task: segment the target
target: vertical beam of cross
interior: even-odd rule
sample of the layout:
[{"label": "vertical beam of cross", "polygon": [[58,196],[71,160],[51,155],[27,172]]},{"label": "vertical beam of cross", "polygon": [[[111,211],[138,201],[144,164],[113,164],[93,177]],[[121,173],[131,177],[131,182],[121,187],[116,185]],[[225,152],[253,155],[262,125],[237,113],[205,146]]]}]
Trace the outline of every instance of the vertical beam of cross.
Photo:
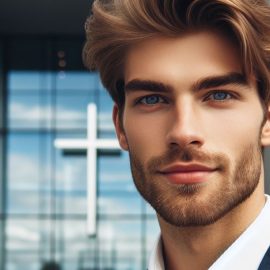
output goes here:
[{"label": "vertical beam of cross", "polygon": [[97,110],[95,104],[92,103],[88,105],[87,112],[87,139],[56,139],[54,143],[55,147],[64,150],[74,151],[79,150],[87,150],[87,234],[90,236],[96,236],[97,197],[97,151],[101,150],[120,151],[120,147],[117,139],[97,139]]},{"label": "vertical beam of cross", "polygon": [[87,113],[88,117],[87,122],[87,136],[88,140],[87,159],[87,207],[89,210],[87,216],[87,227],[89,235],[96,235],[96,226],[97,194],[97,148],[96,144],[97,138],[97,114],[96,107],[93,103],[88,106]]}]

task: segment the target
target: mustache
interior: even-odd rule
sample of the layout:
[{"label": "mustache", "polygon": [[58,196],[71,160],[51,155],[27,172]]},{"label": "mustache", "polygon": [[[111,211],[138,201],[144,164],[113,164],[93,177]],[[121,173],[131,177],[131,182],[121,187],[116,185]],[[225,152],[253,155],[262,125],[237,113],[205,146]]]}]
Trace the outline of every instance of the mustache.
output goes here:
[{"label": "mustache", "polygon": [[170,149],[163,154],[159,156],[151,158],[148,162],[148,170],[154,172],[157,168],[161,168],[168,165],[172,163],[179,162],[185,163],[192,162],[200,163],[206,165],[210,167],[214,167],[220,170],[224,170],[227,166],[229,162],[227,156],[222,153],[212,153],[203,151],[193,147],[189,147],[181,148],[178,147]]}]

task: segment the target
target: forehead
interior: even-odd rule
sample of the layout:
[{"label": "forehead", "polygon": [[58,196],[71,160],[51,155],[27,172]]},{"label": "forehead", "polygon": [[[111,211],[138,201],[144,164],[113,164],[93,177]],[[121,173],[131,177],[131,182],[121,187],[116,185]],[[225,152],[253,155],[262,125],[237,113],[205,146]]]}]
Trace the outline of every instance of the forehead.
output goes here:
[{"label": "forehead", "polygon": [[202,31],[204,32],[192,33],[178,37],[170,37],[158,36],[141,42],[130,47],[126,55],[124,73],[125,82],[135,79],[149,79],[153,80],[157,79],[161,81],[172,83],[173,82],[189,83],[202,77],[220,75],[226,73],[242,71],[240,58],[238,50],[229,39],[217,33],[210,31]]}]

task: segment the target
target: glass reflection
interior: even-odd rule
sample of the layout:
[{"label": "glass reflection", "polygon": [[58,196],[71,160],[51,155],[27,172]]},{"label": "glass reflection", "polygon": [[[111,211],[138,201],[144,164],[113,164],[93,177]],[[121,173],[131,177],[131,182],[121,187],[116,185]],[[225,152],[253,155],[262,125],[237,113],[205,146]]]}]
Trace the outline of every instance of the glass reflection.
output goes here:
[{"label": "glass reflection", "polygon": [[56,110],[56,127],[59,129],[85,129],[87,125],[87,106],[89,103],[94,101],[92,96],[86,95],[65,95],[60,94],[57,95]]},{"label": "glass reflection", "polygon": [[112,114],[113,102],[110,97],[108,93],[104,90],[104,93],[100,94],[98,108],[99,108],[98,121],[99,137],[104,138],[108,138],[115,137],[114,124],[113,126],[112,118]]},{"label": "glass reflection", "polygon": [[37,270],[39,267],[39,254],[40,234],[38,228],[38,220],[32,220],[12,219],[8,219],[6,229],[6,246],[7,252],[6,265],[7,263],[6,269],[9,270],[17,269],[28,270]]},{"label": "glass reflection", "polygon": [[[8,162],[7,175],[7,211],[8,215],[6,237],[6,261],[5,270],[37,270],[47,263],[55,260],[64,269],[76,270],[81,269],[97,269],[137,270],[146,268],[146,254],[153,239],[150,227],[155,225],[146,221],[153,218],[148,212],[146,205],[137,192],[130,173],[128,155],[125,151],[120,154],[104,153],[98,151],[98,213],[97,217],[98,231],[96,238],[89,238],[86,234],[86,177],[87,173],[86,156],[86,151],[76,152],[72,154],[54,148],[54,138],[86,138],[87,103],[96,102],[98,109],[98,138],[115,138],[114,128],[111,117],[113,103],[101,85],[97,74],[83,71],[67,70],[61,72],[31,70],[33,71],[9,71],[8,76],[8,115],[7,158]],[[66,55],[67,67],[70,68],[69,51],[65,49]]]},{"label": "glass reflection", "polygon": [[7,81],[8,87],[10,92],[21,91],[38,91],[41,89],[47,89],[49,85],[50,87],[51,78],[50,73],[46,72],[32,71],[13,71],[8,73]]},{"label": "glass reflection", "polygon": [[90,73],[86,71],[85,72],[77,71],[79,72],[73,71],[66,71],[62,72],[59,72],[55,74],[56,84],[56,90],[63,91],[77,92],[81,90],[91,92],[96,90],[98,86],[98,82],[97,75],[94,73]]},{"label": "glass reflection", "polygon": [[8,158],[7,177],[8,181],[7,204],[9,213],[38,213],[39,185],[39,164],[38,160],[39,154],[39,136],[19,135],[9,135],[7,145],[8,153]]},{"label": "glass reflection", "polygon": [[24,96],[18,95],[20,96],[12,95],[9,97],[8,118],[9,128],[38,128],[41,121],[45,120],[49,112],[49,107],[42,107],[39,103],[39,96],[35,94]]}]

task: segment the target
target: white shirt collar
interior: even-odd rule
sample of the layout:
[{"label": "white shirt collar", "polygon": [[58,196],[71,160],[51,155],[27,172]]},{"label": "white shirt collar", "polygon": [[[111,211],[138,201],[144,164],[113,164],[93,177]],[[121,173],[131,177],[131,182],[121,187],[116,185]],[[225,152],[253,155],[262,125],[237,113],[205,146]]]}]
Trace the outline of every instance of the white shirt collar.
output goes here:
[{"label": "white shirt collar", "polygon": [[[237,270],[241,269],[250,270],[258,269],[264,255],[270,245],[270,196],[266,194],[266,204],[252,224],[241,234],[238,238],[212,265],[208,270]],[[160,235],[157,241],[151,254],[149,262],[148,270],[165,270],[163,258],[162,253],[162,244]]]},{"label": "white shirt collar", "polygon": [[154,249],[153,249],[151,254],[149,263],[148,270],[165,270],[164,262],[162,252],[162,245],[161,236],[159,236],[155,244]]}]

